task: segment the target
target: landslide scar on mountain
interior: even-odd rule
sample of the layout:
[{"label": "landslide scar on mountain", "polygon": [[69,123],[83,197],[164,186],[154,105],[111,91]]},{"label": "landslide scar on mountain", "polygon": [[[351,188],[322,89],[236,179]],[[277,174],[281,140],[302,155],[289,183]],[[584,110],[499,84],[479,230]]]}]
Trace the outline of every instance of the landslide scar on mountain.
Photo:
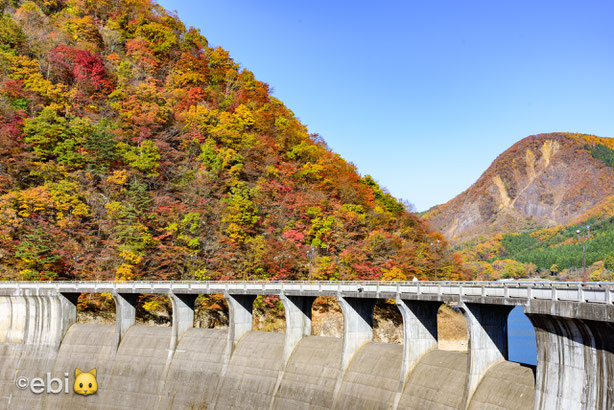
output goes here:
[{"label": "landslide scar on mountain", "polygon": [[535,155],[529,147],[526,152],[525,158],[527,165],[527,172],[528,180],[524,186],[511,202],[511,206],[514,207],[516,202],[522,195],[534,182],[542,173],[544,173],[550,164],[552,158],[558,151],[561,145],[557,142],[552,140],[547,140],[540,148],[542,155],[543,165],[537,172],[535,169],[536,160]]},{"label": "landslide scar on mountain", "polygon": [[512,204],[512,201],[509,196],[506,189],[504,184],[500,176],[496,174],[493,178],[493,182],[498,189],[501,203],[498,209],[502,209],[508,207]]},{"label": "landslide scar on mountain", "polygon": [[560,144],[556,141],[552,140],[548,140],[544,142],[545,143],[541,146],[541,150],[543,158],[546,164],[545,164],[544,168],[546,168],[550,163],[551,158],[557,153],[560,147]]},{"label": "landslide scar on mountain", "polygon": [[536,158],[534,153],[531,149],[527,149],[525,157],[527,165],[527,174],[528,176],[530,181],[533,181],[537,176],[535,169]]}]

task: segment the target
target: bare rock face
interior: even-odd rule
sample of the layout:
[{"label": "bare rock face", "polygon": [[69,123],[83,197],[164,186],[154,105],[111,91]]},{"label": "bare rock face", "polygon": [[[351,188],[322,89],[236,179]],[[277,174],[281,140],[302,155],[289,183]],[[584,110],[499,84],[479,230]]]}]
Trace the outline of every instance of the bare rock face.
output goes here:
[{"label": "bare rock face", "polygon": [[427,212],[424,216],[436,230],[440,230],[451,242],[463,242],[477,235],[516,231],[565,224],[577,218],[614,193],[614,169],[595,159],[587,149],[587,145],[602,144],[614,149],[614,139],[579,134],[561,133],[532,135],[520,141],[499,156],[471,187],[450,201]]}]

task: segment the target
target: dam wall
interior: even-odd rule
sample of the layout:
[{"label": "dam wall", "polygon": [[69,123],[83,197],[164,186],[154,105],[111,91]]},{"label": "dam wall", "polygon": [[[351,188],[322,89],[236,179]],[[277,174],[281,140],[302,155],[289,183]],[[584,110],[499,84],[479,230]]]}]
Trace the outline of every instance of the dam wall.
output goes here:
[{"label": "dam wall", "polygon": [[[76,291],[63,293],[49,287],[35,292],[21,288],[0,294],[0,408],[65,409],[101,408],[126,409],[208,408],[283,409],[507,409],[612,408],[613,341],[610,308],[585,302],[519,300],[536,329],[538,350],[537,369],[507,361],[507,317],[511,304],[482,294],[477,298],[446,298],[442,291],[438,296],[395,294],[395,299],[403,318],[404,343],[400,345],[373,342],[373,307],[376,300],[391,294],[347,293],[337,295],[344,317],[343,338],[311,336],[311,306],[316,294],[280,294],[286,313],[286,334],[252,331],[252,310],[255,297],[243,283],[241,293],[225,293],[230,317],[228,329],[193,329],[195,292],[177,295],[177,289],[159,288],[171,297],[174,321],[171,327],[136,325],[134,314],[139,290],[112,294],[116,304],[116,325],[76,323]],[[436,309],[445,301],[456,303],[467,319],[469,347],[467,353],[438,350]],[[48,372],[52,378],[70,380],[69,392],[35,394],[28,389],[18,389],[16,379],[44,377]],[[85,371],[97,368],[98,392],[87,397],[72,393],[75,367]]]}]

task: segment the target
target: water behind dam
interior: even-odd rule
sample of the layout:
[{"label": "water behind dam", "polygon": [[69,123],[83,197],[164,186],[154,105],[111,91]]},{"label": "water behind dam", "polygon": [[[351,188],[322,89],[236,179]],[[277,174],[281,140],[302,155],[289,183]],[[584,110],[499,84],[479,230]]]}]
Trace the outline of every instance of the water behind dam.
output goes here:
[{"label": "water behind dam", "polygon": [[525,364],[536,365],[537,359],[536,337],[534,328],[526,315],[525,315],[521,306],[516,306],[510,313],[508,319],[508,338],[509,358],[508,360]]}]

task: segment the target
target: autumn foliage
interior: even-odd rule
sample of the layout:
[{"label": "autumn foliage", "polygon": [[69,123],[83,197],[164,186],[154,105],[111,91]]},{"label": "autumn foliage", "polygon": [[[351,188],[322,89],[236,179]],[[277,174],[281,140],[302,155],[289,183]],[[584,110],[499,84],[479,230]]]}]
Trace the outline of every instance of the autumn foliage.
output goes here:
[{"label": "autumn foliage", "polygon": [[[328,149],[321,137],[310,133],[280,101],[271,95],[268,85],[255,79],[252,73],[236,64],[222,48],[211,48],[197,29],[185,27],[176,16],[148,0],[5,1],[0,1],[2,23],[0,32],[0,275],[5,279],[49,280],[62,279],[132,280],[145,279],[258,279],[287,280],[308,278],[310,264],[313,278],[325,280],[433,278],[433,257],[428,243],[439,237],[368,176],[361,177],[353,166]],[[457,263],[444,249],[438,255],[439,278],[463,279]]]}]

